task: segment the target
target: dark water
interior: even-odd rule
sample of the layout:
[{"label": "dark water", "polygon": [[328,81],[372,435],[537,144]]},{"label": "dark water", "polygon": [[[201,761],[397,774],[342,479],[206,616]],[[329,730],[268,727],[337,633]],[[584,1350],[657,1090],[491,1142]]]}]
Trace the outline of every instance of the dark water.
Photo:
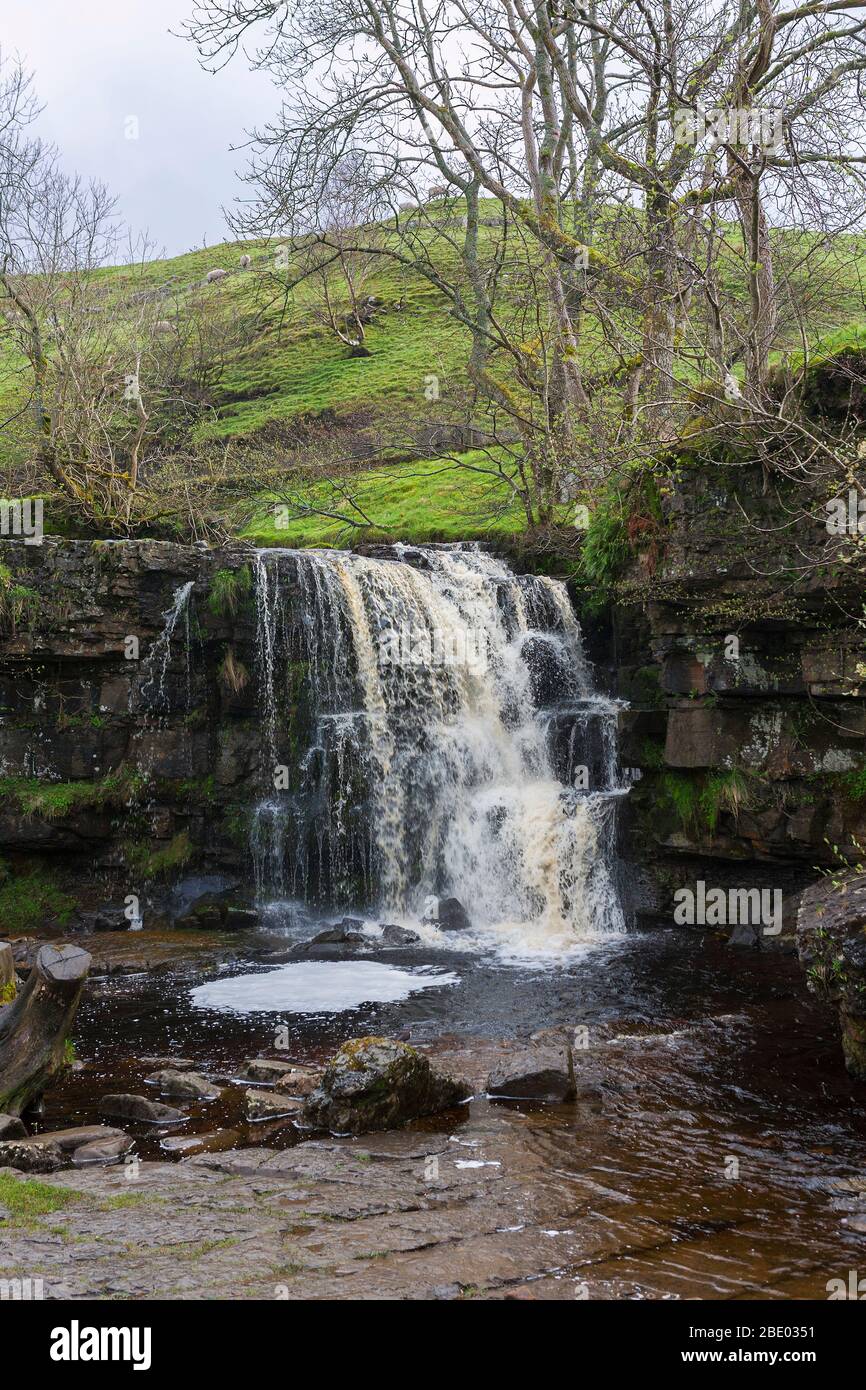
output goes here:
[{"label": "dark water", "polygon": [[[579,1054],[579,1072],[600,1083],[604,1103],[541,1107],[477,1103],[448,1123],[456,1134],[483,1131],[501,1160],[526,1173],[527,1207],[558,1231],[598,1234],[599,1258],[593,1268],[592,1297],[826,1298],[827,1280],[866,1266],[865,1199],[837,1186],[839,1179],[866,1178],[866,1090],[846,1076],[831,1015],[805,992],[802,974],[794,959],[731,949],[710,935],[675,929],[637,933],[589,948],[581,957],[543,968],[503,964],[492,957],[420,948],[363,955],[408,968],[450,970],[460,977],[456,986],[428,991],[397,1004],[371,1005],[332,1016],[231,1015],[193,1008],[190,989],[220,971],[187,965],[172,972],[97,980],[78,1017],[77,1046],[83,1065],[46,1098],[45,1126],[102,1120],[100,1097],[108,1091],[141,1091],[150,1066],[139,1060],[145,1053],[191,1056],[205,1073],[225,1080],[244,1058],[262,1052],[303,1061],[322,1059],[347,1036],[409,1032],[413,1041],[484,1058],[492,1043],[558,1024],[587,1028],[587,1051]],[[190,1108],[180,1134],[232,1129],[225,1143],[289,1145],[301,1137],[291,1122],[244,1125],[242,1085],[225,1089],[219,1102]],[[158,1143],[169,1131],[130,1126],[141,1157],[162,1157]],[[275,1029],[282,1022],[288,1027],[288,1050],[274,1051]]]},{"label": "dark water", "polygon": [[[136,1058],[172,1054],[193,1058],[205,1073],[228,1076],[243,1059],[261,1053],[304,1061],[322,1059],[346,1038],[371,1033],[390,1035],[408,1029],[414,1042],[434,1043],[445,1035],[483,1039],[516,1038],[553,1025],[586,1026],[592,1056],[602,1042],[610,1053],[615,1035],[667,1034],[665,1064],[653,1075],[652,1086],[670,1087],[681,1101],[739,1124],[777,1124],[795,1130],[801,1143],[830,1143],[859,1162],[866,1130],[866,1091],[845,1074],[831,1015],[805,991],[802,973],[794,958],[733,950],[711,935],[674,929],[634,933],[586,948],[584,954],[549,966],[503,964],[494,957],[444,950],[364,951],[357,959],[386,962],[402,969],[448,971],[460,977],[456,986],[426,990],[398,1003],[369,1005],[332,1015],[232,1014],[193,1007],[189,991],[203,980],[273,968],[256,962],[227,969],[186,967],[158,974],[103,977],[82,1003],[76,1027],[76,1050],[84,1066],[46,1097],[46,1121],[94,1119],[104,1090],[123,1090],[145,1071]],[[288,1030],[287,1053],[274,1049],[278,1027]],[[632,1047],[637,1058],[659,1050],[648,1044]],[[213,1107],[207,1107],[207,1128],[212,1127]]]}]

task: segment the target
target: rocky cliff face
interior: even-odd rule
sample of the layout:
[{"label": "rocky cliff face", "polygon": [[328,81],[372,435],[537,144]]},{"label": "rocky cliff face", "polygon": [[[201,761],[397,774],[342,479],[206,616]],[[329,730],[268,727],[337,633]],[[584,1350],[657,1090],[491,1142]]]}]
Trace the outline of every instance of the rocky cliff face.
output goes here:
[{"label": "rocky cliff face", "polygon": [[[617,690],[632,706],[622,716],[621,760],[641,773],[626,804],[624,852],[640,867],[641,888],[634,898],[637,913],[671,915],[675,891],[699,880],[724,890],[757,887],[782,891],[784,932],[737,932],[738,942],[793,949],[799,891],[816,877],[817,867],[853,857],[866,834],[866,637],[862,623],[863,593],[844,565],[809,568],[803,580],[791,556],[804,555],[816,537],[799,537],[774,524],[773,502],[762,495],[760,471],[731,470],[729,487],[698,473],[683,479],[668,514],[665,544],[641,554],[620,589],[607,656]],[[731,519],[748,510],[754,525],[735,527]]]},{"label": "rocky cliff face", "polygon": [[187,867],[231,876],[245,864],[248,808],[258,770],[259,740],[253,693],[255,615],[248,555],[241,550],[214,551],[151,541],[123,543],[46,540],[40,547],[5,541],[0,572],[0,805],[1,909],[7,934],[55,919],[72,926],[109,898],[139,895],[142,904],[158,901],[161,887]]},{"label": "rocky cliff face", "polygon": [[866,873],[862,868],[853,874],[826,876],[803,893],[800,903],[797,933],[798,952],[811,989],[837,1009],[846,1066],[851,1075],[866,1081]]}]

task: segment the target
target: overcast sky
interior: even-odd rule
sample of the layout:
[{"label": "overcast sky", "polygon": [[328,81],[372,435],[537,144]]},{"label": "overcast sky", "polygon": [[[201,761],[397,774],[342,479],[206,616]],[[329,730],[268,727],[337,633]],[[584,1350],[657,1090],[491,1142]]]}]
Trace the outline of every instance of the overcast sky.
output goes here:
[{"label": "overcast sky", "polygon": [[0,47],[19,54],[33,71],[44,111],[39,123],[40,133],[60,146],[67,167],[104,180],[118,197],[122,215],[135,231],[146,231],[169,255],[222,240],[227,233],[220,206],[231,202],[239,188],[234,172],[244,164],[243,151],[230,152],[229,145],[243,143],[244,131],[275,114],[280,96],[264,74],[250,72],[241,54],[224,71],[213,76],[201,71],[193,45],[171,34],[191,12],[194,0],[0,0]]}]

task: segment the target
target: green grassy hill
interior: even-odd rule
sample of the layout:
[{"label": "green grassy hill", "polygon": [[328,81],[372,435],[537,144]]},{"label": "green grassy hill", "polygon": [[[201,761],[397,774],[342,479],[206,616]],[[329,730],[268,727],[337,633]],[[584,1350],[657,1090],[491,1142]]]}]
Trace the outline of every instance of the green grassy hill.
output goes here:
[{"label": "green grassy hill", "polygon": [[[310,432],[345,442],[345,471],[360,476],[350,489],[376,527],[364,534],[416,540],[496,535],[520,530],[524,522],[504,482],[455,467],[455,459],[428,458],[421,427],[456,421],[466,386],[467,332],[453,317],[448,301],[422,276],[383,260],[364,283],[364,294],[374,297],[377,305],[365,339],[370,356],[354,356],[317,317],[315,292],[305,284],[286,295],[275,272],[276,245],[230,243],[147,264],[144,287],[157,298],[170,325],[196,309],[226,336],[227,347],[208,410],[194,427],[198,446],[268,446],[271,459],[301,455]],[[850,340],[861,344],[866,253],[859,239],[839,239],[832,296],[805,286],[810,338],[834,351]],[[282,492],[276,487],[239,499],[236,524],[238,531],[265,544],[353,544],[360,532],[332,517],[301,516],[285,530],[275,526],[273,504]],[[0,417],[9,419],[26,404],[21,368],[0,325]],[[120,266],[97,272],[108,305],[114,305],[119,321],[132,290],[142,291],[141,277]],[[10,429],[0,441],[0,465],[13,463],[18,442]],[[794,320],[782,328],[794,355],[802,346]],[[804,245],[781,233],[780,245],[794,261]],[[219,268],[230,272],[221,282],[205,285],[206,272]],[[425,392],[432,376],[437,379],[439,399],[432,403]],[[447,261],[456,256],[445,241],[435,252]],[[740,274],[733,260],[725,273],[733,285]],[[252,258],[249,269],[239,267],[244,253]],[[468,454],[464,462],[485,461]]]}]

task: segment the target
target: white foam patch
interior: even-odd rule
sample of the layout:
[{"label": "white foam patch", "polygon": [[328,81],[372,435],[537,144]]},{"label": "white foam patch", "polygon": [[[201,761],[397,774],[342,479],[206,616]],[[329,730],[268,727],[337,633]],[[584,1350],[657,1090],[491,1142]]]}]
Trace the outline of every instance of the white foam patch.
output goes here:
[{"label": "white foam patch", "polygon": [[400,1002],[421,991],[453,985],[459,982],[459,976],[451,972],[419,973],[380,963],[351,961],[347,962],[305,962],[278,967],[265,973],[244,975],[215,980],[192,989],[190,997],[196,1007],[236,1013],[271,1012],[306,1014],[337,1013],[358,1008],[363,1004]]}]

